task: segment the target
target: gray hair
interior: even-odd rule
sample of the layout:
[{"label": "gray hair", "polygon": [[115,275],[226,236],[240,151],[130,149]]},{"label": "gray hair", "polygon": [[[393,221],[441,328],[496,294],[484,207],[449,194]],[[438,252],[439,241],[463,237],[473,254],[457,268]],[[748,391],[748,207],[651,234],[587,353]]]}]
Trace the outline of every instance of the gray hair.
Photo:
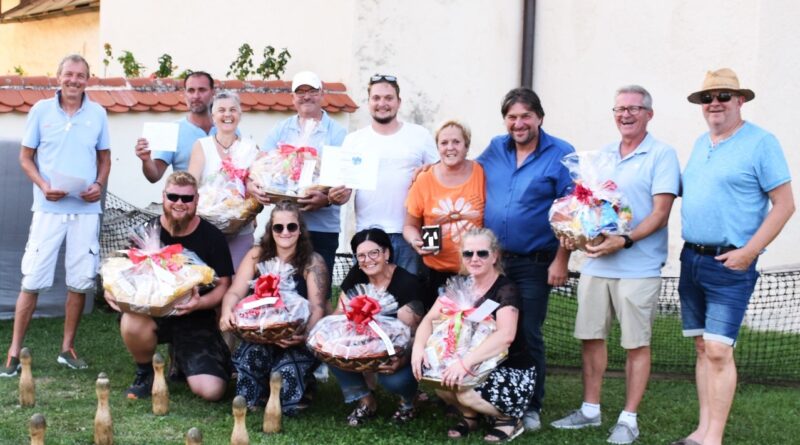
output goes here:
[{"label": "gray hair", "polygon": [[237,107],[241,109],[241,101],[239,96],[236,92],[229,90],[219,90],[215,95],[212,101],[212,109],[214,104],[217,100],[224,99],[231,99],[236,103]]},{"label": "gray hair", "polygon": [[628,85],[618,88],[615,94],[615,98],[621,94],[626,93],[634,93],[639,94],[643,96],[642,104],[646,109],[652,110],[653,101],[651,95],[645,88],[638,85]]},{"label": "gray hair", "polygon": [[87,79],[90,75],[90,70],[89,65],[85,58],[78,54],[71,54],[64,57],[60,62],[57,69],[56,75],[57,77],[61,74],[64,64],[68,62],[83,63],[86,68]]},{"label": "gray hair", "polygon": [[[461,242],[460,246],[463,250],[464,242],[467,238],[479,237],[483,237],[489,241],[490,247],[489,245],[490,251],[496,254],[497,260],[494,265],[494,269],[500,274],[505,273],[502,264],[502,250],[499,241],[493,231],[488,228],[482,227],[481,228],[473,227],[461,235]],[[462,260],[461,271],[462,275],[467,272]]]}]

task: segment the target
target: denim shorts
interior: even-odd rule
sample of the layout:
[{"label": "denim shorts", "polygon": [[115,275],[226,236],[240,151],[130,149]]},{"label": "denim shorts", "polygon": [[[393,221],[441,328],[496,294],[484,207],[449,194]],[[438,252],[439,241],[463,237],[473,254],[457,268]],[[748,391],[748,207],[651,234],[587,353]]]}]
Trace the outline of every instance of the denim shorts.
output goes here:
[{"label": "denim shorts", "polygon": [[735,344],[744,315],[759,275],[756,269],[756,260],[746,270],[740,271],[727,268],[719,261],[715,260],[713,255],[703,255],[685,247],[681,253],[681,271],[678,289],[680,297],[683,335],[687,337],[693,337],[702,335],[704,339],[717,341],[731,346]]}]

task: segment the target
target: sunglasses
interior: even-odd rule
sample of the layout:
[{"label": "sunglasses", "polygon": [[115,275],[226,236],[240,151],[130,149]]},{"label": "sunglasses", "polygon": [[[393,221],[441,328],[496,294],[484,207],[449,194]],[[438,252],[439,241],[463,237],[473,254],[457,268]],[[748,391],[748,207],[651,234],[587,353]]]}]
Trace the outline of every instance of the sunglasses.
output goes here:
[{"label": "sunglasses", "polygon": [[473,258],[474,255],[476,255],[481,259],[485,259],[489,257],[490,253],[488,250],[479,250],[475,251],[471,250],[463,250],[461,253],[463,258],[465,259],[469,259]]},{"label": "sunglasses", "polygon": [[374,74],[370,79],[370,85],[371,85],[378,82],[384,81],[392,83],[397,83],[397,77],[392,75],[376,74]]},{"label": "sunglasses", "polygon": [[718,93],[713,94],[708,92],[700,94],[700,102],[703,104],[711,104],[716,97],[719,103],[725,103],[730,101],[734,97],[738,94],[723,91]]},{"label": "sunglasses", "polygon": [[379,248],[375,249],[369,251],[365,253],[360,253],[355,255],[358,262],[364,262],[368,258],[372,260],[378,259],[380,255],[383,251],[383,249]]},{"label": "sunglasses", "polygon": [[176,202],[179,200],[184,203],[189,203],[194,201],[195,197],[195,195],[186,195],[174,193],[165,193],[166,199],[172,202]]},{"label": "sunglasses", "polygon": [[296,232],[299,228],[299,224],[297,223],[292,222],[285,225],[281,224],[273,224],[272,227],[272,231],[275,233],[281,233],[284,231],[284,227],[289,233],[293,233]]}]

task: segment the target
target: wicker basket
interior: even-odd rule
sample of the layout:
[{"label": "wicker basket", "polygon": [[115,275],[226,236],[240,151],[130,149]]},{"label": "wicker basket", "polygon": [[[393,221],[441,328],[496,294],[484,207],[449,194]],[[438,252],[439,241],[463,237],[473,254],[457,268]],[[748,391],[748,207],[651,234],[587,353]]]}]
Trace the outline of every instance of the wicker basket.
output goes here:
[{"label": "wicker basket", "polygon": [[476,379],[468,383],[454,387],[449,387],[444,385],[441,379],[435,379],[424,377],[420,380],[420,386],[427,388],[425,389],[455,392],[459,392],[476,387],[486,381],[490,372],[487,372]]},{"label": "wicker basket", "polygon": [[301,324],[300,319],[292,322],[270,324],[262,329],[258,327],[237,327],[235,332],[241,339],[252,343],[265,344],[273,344],[281,340],[287,339],[293,336]]},{"label": "wicker basket", "polygon": [[[286,194],[278,192],[274,189],[266,188],[264,191],[272,203],[279,202],[285,200],[290,201],[296,204],[298,200],[303,198],[307,195],[302,195]],[[332,188],[328,186],[312,185],[305,189],[306,194],[308,191],[315,190],[320,191],[326,193]]]},{"label": "wicker basket", "polygon": [[336,356],[311,348],[313,354],[322,361],[337,368],[347,371],[362,373],[363,372],[376,372],[380,366],[387,364],[395,357],[403,356],[404,351],[402,348],[396,348],[396,355],[390,356],[386,353],[379,354],[360,357],[355,357],[347,358]]}]

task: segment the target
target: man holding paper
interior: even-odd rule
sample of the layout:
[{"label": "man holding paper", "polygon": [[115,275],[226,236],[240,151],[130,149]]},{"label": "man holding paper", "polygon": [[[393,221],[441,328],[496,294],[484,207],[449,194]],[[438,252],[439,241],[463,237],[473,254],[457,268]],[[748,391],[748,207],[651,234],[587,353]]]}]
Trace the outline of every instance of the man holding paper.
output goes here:
[{"label": "man holding paper", "polygon": [[89,65],[80,55],[71,55],[64,58],[58,66],[57,75],[60,87],[53,98],[37,102],[29,112],[20,154],[20,166],[34,184],[33,214],[29,236],[21,266],[23,276],[20,293],[16,305],[12,340],[5,363],[0,369],[0,376],[15,376],[19,368],[19,354],[27,329],[36,307],[39,292],[50,287],[53,282],[56,262],[61,244],[66,237],[65,269],[68,292],[65,305],[64,334],[57,362],[73,369],[87,368],[86,362],[78,357],[74,349],[74,340],[87,293],[93,290],[99,253],[99,215],[102,211],[100,201],[103,189],[107,183],[111,164],[107,116],[104,108],[89,99],[85,92],[89,77]]},{"label": "man holding paper", "polygon": [[[347,133],[346,129],[328,116],[321,106],[323,94],[321,81],[315,73],[303,70],[295,75],[292,82],[292,98],[297,114],[277,124],[266,137],[262,150],[267,151],[274,150],[283,144],[312,147],[317,150],[321,159],[324,146],[340,146]],[[310,190],[307,196],[298,200],[311,237],[314,250],[322,256],[330,273],[332,274],[340,229],[340,205],[348,200],[350,192],[341,187],[335,187],[327,193],[319,190]],[[251,186],[251,191],[263,204],[268,204],[269,200],[263,192]],[[329,297],[329,289],[324,292]]]},{"label": "man holding paper", "polygon": [[[213,125],[209,111],[209,107],[214,96],[214,80],[208,73],[201,71],[194,71],[184,79],[184,99],[189,111],[185,118],[176,123],[145,124],[143,136],[136,141],[135,152],[142,162],[142,170],[145,177],[152,183],[159,181],[163,176],[168,166],[172,165],[173,171],[187,171],[188,165],[194,142],[200,138],[213,134]],[[171,139],[175,142],[151,146],[155,141],[149,140],[157,137],[161,140]],[[177,140],[175,141],[174,130],[170,126],[177,127]]]}]

